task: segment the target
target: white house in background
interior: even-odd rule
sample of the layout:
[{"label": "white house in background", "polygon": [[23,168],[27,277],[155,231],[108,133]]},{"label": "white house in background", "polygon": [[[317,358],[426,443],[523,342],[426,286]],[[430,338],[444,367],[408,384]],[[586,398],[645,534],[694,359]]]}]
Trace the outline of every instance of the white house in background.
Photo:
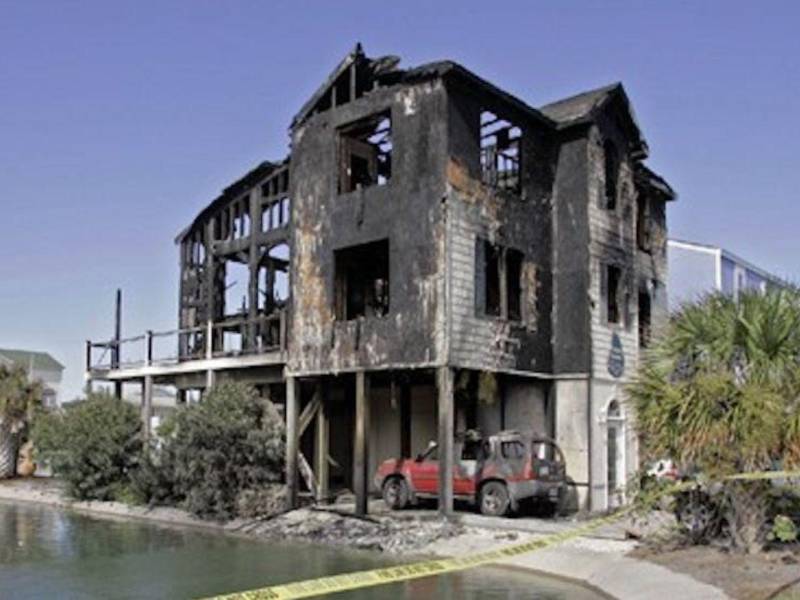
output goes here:
[{"label": "white house in background", "polygon": [[26,370],[30,380],[40,380],[44,385],[43,405],[47,407],[59,407],[59,396],[64,366],[46,352],[31,351],[16,349],[0,349],[0,363],[9,366],[19,366]]},{"label": "white house in background", "polygon": [[723,248],[683,240],[669,239],[668,244],[668,303],[671,310],[676,308],[684,302],[695,300],[704,294],[715,291],[719,291],[737,297],[741,291],[754,289],[764,291],[772,287],[787,287],[787,282],[778,276],[758,267]]},{"label": "white house in background", "polygon": [[[150,420],[151,431],[156,431],[165,418],[177,409],[177,391],[173,386],[157,385],[153,387],[152,406],[152,412]],[[138,407],[142,406],[142,391],[140,386],[132,386],[131,390],[126,389],[123,394],[123,400]],[[186,402],[191,402],[193,398],[189,397]]]}]

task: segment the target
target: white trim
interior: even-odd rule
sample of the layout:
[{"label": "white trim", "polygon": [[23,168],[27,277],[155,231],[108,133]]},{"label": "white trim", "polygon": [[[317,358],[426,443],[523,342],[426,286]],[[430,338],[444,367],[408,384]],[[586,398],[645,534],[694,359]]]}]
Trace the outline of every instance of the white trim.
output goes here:
[{"label": "white trim", "polygon": [[668,248],[670,246],[687,250],[701,252],[718,255],[720,250],[719,248],[687,242],[670,239],[668,241]]},{"label": "white trim", "polygon": [[[617,394],[613,393],[604,406],[599,416],[599,421],[603,430],[602,441],[603,472],[605,499],[605,509],[611,508],[610,502],[611,494],[608,478],[608,439],[609,421],[618,425],[617,437],[622,443],[617,442],[618,464],[618,476],[622,476],[623,480],[622,494],[623,502],[626,500],[624,484],[627,477],[627,446],[628,420],[624,404],[618,399]],[[619,417],[609,417],[608,412],[610,407],[615,401],[619,409]]]},{"label": "white trim", "polygon": [[715,286],[718,291],[722,291],[722,256],[723,254],[721,249],[716,249],[715,253],[716,257],[715,264]]}]

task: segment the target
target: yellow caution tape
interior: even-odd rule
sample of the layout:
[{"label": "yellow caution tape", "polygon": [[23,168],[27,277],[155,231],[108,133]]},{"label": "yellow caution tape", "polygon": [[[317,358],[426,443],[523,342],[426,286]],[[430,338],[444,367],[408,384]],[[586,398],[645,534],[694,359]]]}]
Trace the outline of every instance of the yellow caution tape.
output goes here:
[{"label": "yellow caution tape", "polygon": [[[552,546],[587,534],[601,527],[612,523],[635,510],[635,505],[629,505],[610,515],[594,518],[582,525],[560,533],[548,535],[535,540],[465,556],[416,562],[402,565],[328,576],[213,597],[206,600],[292,600],[382,585],[443,574],[492,563]],[[773,472],[744,473],[725,477],[730,480],[755,480],[800,478],[800,471],[777,471]],[[695,482],[682,482],[658,492],[658,496],[694,487]]]}]

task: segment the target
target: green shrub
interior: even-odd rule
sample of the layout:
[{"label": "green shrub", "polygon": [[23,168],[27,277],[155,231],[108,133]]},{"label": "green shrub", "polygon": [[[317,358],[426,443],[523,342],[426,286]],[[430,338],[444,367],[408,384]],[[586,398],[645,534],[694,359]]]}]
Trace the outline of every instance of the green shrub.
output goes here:
[{"label": "green shrub", "polygon": [[773,525],[768,535],[768,539],[771,541],[777,541],[783,543],[792,543],[798,541],[798,528],[797,526],[790,517],[783,515],[776,515]]},{"label": "green shrub", "polygon": [[134,406],[118,400],[106,393],[92,394],[84,401],[71,405],[62,411],[38,415],[34,422],[31,433],[37,457],[49,463],[54,473],[66,482],[68,495],[81,500],[131,500],[131,477],[140,462],[142,446],[140,435],[141,422],[138,411]]},{"label": "green shrub", "polygon": [[239,515],[240,498],[244,492],[259,490],[281,481],[283,473],[285,438],[283,419],[271,402],[261,398],[252,387],[236,383],[226,383],[215,387],[204,397],[201,403],[181,408],[159,430],[162,439],[160,448],[152,453],[137,475],[137,486],[150,502],[156,504],[177,504],[203,518],[229,519]]}]

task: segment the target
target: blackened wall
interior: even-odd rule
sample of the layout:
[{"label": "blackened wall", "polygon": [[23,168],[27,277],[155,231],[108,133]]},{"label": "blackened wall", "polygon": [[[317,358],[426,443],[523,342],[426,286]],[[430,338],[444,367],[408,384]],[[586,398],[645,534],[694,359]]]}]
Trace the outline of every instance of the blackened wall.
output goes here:
[{"label": "blackened wall", "polygon": [[[444,323],[443,308],[439,300],[442,295],[442,210],[446,149],[446,96],[441,80],[378,89],[357,100],[313,116],[293,131],[291,181],[293,233],[293,256],[291,278],[293,305],[290,327],[289,370],[297,374],[363,368],[432,364],[443,360]],[[389,239],[390,307],[387,316],[344,321],[334,320],[334,250],[381,239]],[[391,110],[392,134],[392,174],[388,183],[345,194],[337,194],[337,128],[387,109]]]},{"label": "blackened wall", "polygon": [[555,373],[588,373],[591,358],[591,347],[589,343],[590,309],[588,305],[589,273],[589,250],[587,146],[584,129],[572,133],[561,140],[557,156],[557,166],[554,186],[552,235],[553,243],[553,367]]},{"label": "blackened wall", "polygon": [[[551,215],[550,211],[553,165],[550,134],[542,124],[528,113],[521,112],[486,90],[482,93],[451,84],[448,88],[449,120],[446,215],[449,341],[448,346],[449,362],[456,367],[504,371],[549,372],[552,367],[551,334]],[[480,149],[480,115],[482,110],[488,110],[522,128],[521,157],[521,193],[515,194],[495,189],[481,182]],[[483,240],[522,252],[521,302],[522,320],[516,321],[485,315],[480,298],[485,283],[479,247]]]}]

